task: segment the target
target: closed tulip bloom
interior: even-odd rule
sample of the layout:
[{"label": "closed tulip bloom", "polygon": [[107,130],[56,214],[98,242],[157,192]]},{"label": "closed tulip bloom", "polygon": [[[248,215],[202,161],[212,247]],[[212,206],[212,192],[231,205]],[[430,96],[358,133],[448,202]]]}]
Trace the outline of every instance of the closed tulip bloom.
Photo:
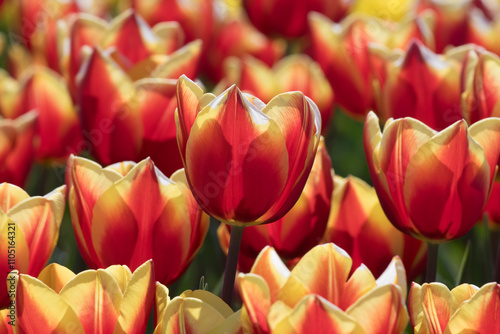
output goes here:
[{"label": "closed tulip bloom", "polygon": [[349,277],[352,261],[344,251],[332,244],[325,244],[314,248],[305,255],[290,272],[286,268],[272,248],[265,248],[259,256],[250,274],[239,274],[239,283],[243,304],[242,313],[242,328],[250,332],[264,333],[269,332],[289,332],[292,328],[299,333],[306,333],[306,327],[332,331],[336,329],[348,333],[399,333],[405,328],[408,318],[404,302],[406,295],[406,278],[401,261],[396,257],[377,281],[365,266],[361,266]]},{"label": "closed tulip bloom", "polygon": [[[426,246],[423,242],[405,234],[396,229],[385,216],[374,189],[360,179],[350,176],[345,179],[335,175],[335,185],[328,225],[323,238],[323,242],[332,242],[345,250],[352,257],[354,269],[362,264],[366,265],[375,276],[380,276],[394,256],[398,255],[402,259],[409,281],[423,272],[425,264]],[[377,252],[372,251],[377,248]]]},{"label": "closed tulip bloom", "polygon": [[375,107],[375,100],[373,83],[374,75],[367,46],[372,43],[382,44],[390,49],[396,48],[403,49],[413,39],[418,39],[429,45],[433,45],[433,39],[424,22],[420,19],[409,20],[400,24],[390,24],[384,21],[371,17],[356,15],[350,16],[337,25],[320,14],[313,13],[308,16],[311,29],[312,57],[321,66],[336,96],[336,102],[345,110],[351,114],[358,117],[362,116]]},{"label": "closed tulip bloom", "polygon": [[378,119],[373,112],[367,116],[364,129],[364,139],[365,151],[372,180],[383,209],[392,224],[403,232],[426,241],[437,243],[458,238],[469,231],[481,215],[490,192],[499,155],[500,145],[500,119],[496,118],[485,119],[468,127],[464,120],[458,121],[440,132],[436,132],[424,124],[412,118],[389,120],[381,133]]},{"label": "closed tulip bloom", "polygon": [[31,111],[13,120],[0,118],[0,182],[6,182],[14,184],[21,187],[24,186],[27,177],[31,169],[34,158],[34,149],[33,144],[35,133],[35,124],[37,115],[35,111]]},{"label": "closed tulip bloom", "polygon": [[[2,256],[0,267],[2,271],[2,281],[6,278],[8,273],[15,270],[23,274],[36,276],[40,273],[52,254],[57,242],[59,234],[59,229],[63,216],[65,205],[65,185],[42,197],[38,196],[30,197],[22,188],[6,183],[0,183],[0,222],[1,226],[0,243],[0,249]],[[2,284],[0,290],[1,308],[8,306],[6,285]]]},{"label": "closed tulip bloom", "polygon": [[261,61],[252,57],[246,57],[243,59],[235,58],[231,58],[226,61],[225,72],[225,78],[217,85],[227,88],[232,84],[236,84],[243,92],[249,93],[261,99],[264,103],[268,103],[275,95],[289,91],[301,91],[315,102],[321,114],[324,134],[328,129],[328,125],[333,112],[334,94],[329,83],[325,77],[319,65],[306,55],[291,55],[282,59],[271,68]]},{"label": "closed tulip bloom", "polygon": [[67,333],[144,333],[146,328],[155,293],[155,279],[152,261],[147,261],[136,269],[133,274],[127,266],[111,266],[105,269],[87,270],[76,275],[66,268],[56,264],[52,264],[44,269],[38,278],[23,274],[13,275],[17,284],[15,301],[18,308],[16,325],[18,332],[29,334],[62,332]]},{"label": "closed tulip bloom", "polygon": [[500,285],[492,281],[479,288],[473,285],[463,284],[456,287],[450,291],[446,286],[440,283],[426,283],[421,286],[416,283],[412,283],[408,300],[408,306],[411,322],[415,334],[440,333],[448,334],[457,333],[494,333],[500,331],[500,323],[498,319],[498,311],[500,304]]},{"label": "closed tulip bloom", "polygon": [[240,333],[240,312],[233,312],[231,308],[222,299],[208,291],[202,290],[186,290],[181,295],[171,299],[168,295],[168,289],[163,285],[157,282],[156,293],[155,313],[157,321],[154,333],[165,333],[169,334],[186,333],[200,334],[205,333],[217,334],[218,333]]},{"label": "closed tulip bloom", "polygon": [[[272,223],[259,226],[249,226],[243,231],[243,235],[238,264],[239,271],[248,272],[252,266],[255,259],[262,249],[267,245],[271,246],[284,258],[290,260],[302,256],[313,247],[319,243],[325,230],[329,214],[333,189],[333,172],[330,159],[326,150],[323,138],[321,138],[312,169],[303,191],[298,201],[284,217]],[[228,225],[220,224],[218,230],[219,242],[223,250],[227,254],[229,246],[230,229]]]},{"label": "closed tulip bloom", "polygon": [[213,217],[226,223],[243,226],[273,222],[284,216],[292,207],[300,196],[309,175],[320,140],[321,120],[317,107],[310,99],[299,92],[291,92],[278,95],[266,105],[257,98],[241,93],[237,87],[233,86],[217,97],[209,94],[204,95],[202,89],[186,77],[181,77],[178,82],[178,109],[176,113],[177,137],[180,151],[186,171],[187,179],[195,197],[202,208]]},{"label": "closed tulip bloom", "polygon": [[149,158],[138,163],[124,162],[103,168],[99,165],[87,159],[71,156],[68,161],[66,173],[70,210],[77,243],[83,258],[90,268],[100,268],[116,264],[125,264],[134,270],[149,258],[155,260],[155,278],[165,284],[169,284],[177,279],[191,262],[202,244],[208,229],[208,218],[199,208],[188,187],[183,170],[178,171],[168,178],[161,173]]}]

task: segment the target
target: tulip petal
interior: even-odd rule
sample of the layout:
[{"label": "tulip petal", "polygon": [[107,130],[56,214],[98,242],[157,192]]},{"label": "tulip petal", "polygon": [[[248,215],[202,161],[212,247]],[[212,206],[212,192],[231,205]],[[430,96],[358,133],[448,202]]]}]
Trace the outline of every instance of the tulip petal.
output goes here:
[{"label": "tulip petal", "polygon": [[317,246],[304,255],[291,272],[287,281],[283,286],[278,295],[278,299],[283,301],[291,307],[295,306],[303,296],[314,293],[326,299],[336,305],[340,304],[342,293],[350,271],[352,263],[351,259],[347,253],[335,245],[331,243]]},{"label": "tulip petal", "polygon": [[453,299],[451,314],[454,314],[464,302],[468,301],[468,300],[480,289],[475,286],[468,284],[462,284],[458,286],[451,290],[451,292]]},{"label": "tulip petal", "polygon": [[123,294],[129,283],[132,273],[129,268],[125,265],[113,265],[106,268],[106,271],[112,275],[114,277],[118,284],[122,293]]},{"label": "tulip petal", "polygon": [[270,291],[270,295],[271,301],[275,301],[279,291],[290,275],[290,271],[283,262],[273,247],[265,246],[259,254],[254,263],[250,272],[260,276],[265,280]]},{"label": "tulip petal", "polygon": [[72,279],[76,276],[71,270],[63,266],[56,263],[52,263],[47,266],[42,270],[38,276],[38,280],[39,280],[45,284],[51,289],[58,293],[59,293],[64,286]]},{"label": "tulip petal", "polygon": [[13,207],[19,203],[25,200],[30,198],[29,194],[20,187],[5,182],[0,184],[0,210],[6,213]]},{"label": "tulip petal", "polygon": [[188,297],[198,299],[210,305],[215,309],[225,318],[229,317],[234,313],[230,306],[225,303],[221,298],[208,291],[204,290],[186,290],[179,296],[184,298]]},{"label": "tulip petal", "polygon": [[163,325],[161,322],[163,319],[165,312],[167,306],[170,301],[169,292],[168,288],[164,285],[156,281],[155,299],[154,312],[154,317],[155,327],[159,332],[163,332]]},{"label": "tulip petal", "polygon": [[500,309],[500,285],[493,282],[485,285],[471,297],[471,299],[463,303],[451,318],[446,329],[445,334],[458,333],[458,332],[483,333],[496,333],[500,331],[500,315],[498,310]]},{"label": "tulip petal", "polygon": [[171,54],[166,61],[161,64],[151,73],[151,77],[157,78],[176,79],[183,75],[194,79],[197,75],[198,69],[198,64],[201,56],[202,46],[201,41],[197,40],[187,44],[183,47]]},{"label": "tulip petal", "polygon": [[16,303],[24,306],[17,309],[17,326],[19,326],[19,331],[29,334],[48,333],[60,332],[65,333],[69,332],[74,333],[85,333],[84,329],[74,310],[56,293],[38,280],[26,275],[20,275],[18,279],[16,293]]},{"label": "tulip petal", "polygon": [[412,322],[414,327],[419,325],[419,322],[425,322],[425,325],[431,333],[442,333],[447,325],[451,315],[452,295],[446,286],[440,283],[426,284],[421,287],[415,284],[410,290],[409,305]]},{"label": "tulip petal", "polygon": [[345,311],[361,297],[373,289],[377,287],[377,283],[374,277],[368,268],[362,263],[354,272],[345,285],[339,304],[335,304]]},{"label": "tulip petal", "polygon": [[240,292],[245,311],[246,319],[241,321],[246,323],[241,325],[243,327],[248,326],[258,333],[265,333],[269,332],[269,329],[267,321],[267,317],[271,304],[271,299],[270,290],[265,280],[260,276],[253,274],[239,274]]},{"label": "tulip petal", "polygon": [[122,294],[120,288],[113,276],[104,270],[98,269],[97,271],[89,270],[80,273],[67,283],[60,292],[60,296],[75,312],[87,333],[94,332],[111,333],[113,330],[118,317],[122,300]]},{"label": "tulip petal", "polygon": [[377,285],[380,286],[392,284],[398,286],[400,290],[402,298],[406,300],[407,294],[407,283],[405,269],[403,264],[399,256],[394,256],[384,272],[380,276],[377,280]]},{"label": "tulip petal", "polygon": [[389,284],[374,289],[362,297],[346,311],[347,314],[357,320],[367,333],[379,334],[402,333],[405,329],[409,318],[399,289],[397,286]]},{"label": "tulip petal", "polygon": [[496,168],[494,167],[498,164],[500,157],[500,118],[487,118],[489,119],[482,120],[475,123],[469,128],[469,132],[470,136],[480,144],[484,151],[488,164],[490,167],[490,180],[493,180],[495,174]]},{"label": "tulip petal", "polygon": [[123,298],[120,306],[118,319],[113,333],[143,333],[145,332],[154,298],[155,290],[155,280],[152,260],[148,260],[134,271],[123,294]]},{"label": "tulip petal", "polygon": [[308,295],[302,299],[288,316],[282,318],[273,329],[273,333],[319,333],[323,332],[338,333],[364,333],[363,328],[351,317],[346,314],[334,305],[330,303],[322,297],[315,295]]}]

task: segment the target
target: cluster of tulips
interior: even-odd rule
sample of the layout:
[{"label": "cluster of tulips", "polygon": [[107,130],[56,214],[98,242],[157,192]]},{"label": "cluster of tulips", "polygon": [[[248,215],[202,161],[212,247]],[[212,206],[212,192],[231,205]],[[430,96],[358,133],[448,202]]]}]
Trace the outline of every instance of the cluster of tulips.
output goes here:
[{"label": "cluster of tulips", "polygon": [[[0,0],[0,282],[0,333],[377,333],[500,333],[500,184],[496,175],[500,156],[500,5],[497,0],[317,0],[313,1],[247,0],[158,0],[152,1]],[[437,282],[438,246],[466,239],[482,220],[489,248],[488,272],[477,285],[457,279],[454,285]],[[179,288],[179,282],[192,271],[200,256],[205,268],[226,262],[221,281]],[[332,166],[341,166],[333,146],[358,146],[365,152],[350,151],[351,161],[368,167],[369,177],[336,176]],[[75,244],[84,267],[61,260],[60,240]],[[343,142],[338,133],[342,117],[349,120],[355,143]],[[219,247],[220,257],[200,253],[203,247]],[[67,224],[72,234],[60,233]]]}]

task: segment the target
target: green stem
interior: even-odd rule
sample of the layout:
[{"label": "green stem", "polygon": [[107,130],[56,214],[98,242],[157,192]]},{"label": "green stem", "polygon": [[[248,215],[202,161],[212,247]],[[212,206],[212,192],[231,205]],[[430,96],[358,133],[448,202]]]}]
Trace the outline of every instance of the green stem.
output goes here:
[{"label": "green stem", "polygon": [[427,264],[426,269],[425,282],[428,283],[435,282],[436,280],[437,267],[438,251],[439,244],[436,244],[428,242],[427,244],[428,248],[427,257]]},{"label": "green stem", "polygon": [[235,278],[241,242],[244,226],[231,226],[231,231],[229,247],[224,276],[224,280],[222,290],[221,298],[226,304],[231,305],[234,287]]}]

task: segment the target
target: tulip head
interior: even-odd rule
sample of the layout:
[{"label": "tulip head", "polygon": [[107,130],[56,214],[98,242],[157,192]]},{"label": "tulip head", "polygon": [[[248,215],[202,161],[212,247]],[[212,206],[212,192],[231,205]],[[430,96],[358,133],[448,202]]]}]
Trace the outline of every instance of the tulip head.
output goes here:
[{"label": "tulip head", "polygon": [[[3,256],[0,266],[4,280],[8,272],[16,270],[21,273],[35,276],[39,274],[49,259],[57,243],[59,232],[59,228],[64,214],[66,186],[59,187],[43,197],[37,196],[31,197],[22,189],[8,183],[0,183],[0,217],[1,239],[0,249]],[[2,285],[0,291],[1,306],[4,307],[8,305],[6,285]]]},{"label": "tulip head", "polygon": [[[156,168],[150,159],[146,159],[137,164],[130,162],[125,162],[104,168],[87,159],[71,156],[68,161],[66,179],[69,191],[69,205],[77,242],[83,258],[90,267],[100,267],[123,263],[135,269],[146,259],[154,259],[155,265],[156,280],[168,284],[178,278],[191,262],[203,241],[208,229],[208,218],[200,209],[189,191],[183,170],[178,171],[168,178]],[[112,206],[114,211],[108,210]]]},{"label": "tulip head", "polygon": [[388,121],[382,134],[378,119],[373,112],[367,116],[364,129],[364,138],[365,152],[373,184],[385,213],[394,226],[403,232],[423,240],[437,243],[458,238],[470,230],[482,213],[492,185],[500,150],[500,118],[490,118],[476,123],[469,127],[463,120],[455,123],[440,132],[436,132],[424,124],[412,118],[406,118]]},{"label": "tulip head", "polygon": [[193,82],[185,77],[181,77],[178,82],[178,109],[176,113],[177,138],[188,181],[195,197],[202,208],[213,217],[230,224],[243,225],[261,224],[276,221],[289,211],[301,194],[312,166],[320,138],[321,120],[319,112],[315,104],[300,92],[294,92],[278,95],[266,105],[253,96],[244,95],[234,85],[217,97],[206,94]]}]

